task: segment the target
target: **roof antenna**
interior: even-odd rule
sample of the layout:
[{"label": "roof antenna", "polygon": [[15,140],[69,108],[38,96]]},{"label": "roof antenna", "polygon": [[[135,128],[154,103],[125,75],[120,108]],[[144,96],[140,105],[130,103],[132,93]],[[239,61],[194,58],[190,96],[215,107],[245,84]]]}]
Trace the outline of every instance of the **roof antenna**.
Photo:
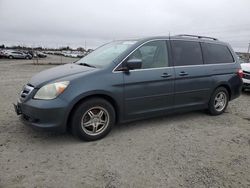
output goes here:
[{"label": "roof antenna", "polygon": [[170,30],[169,32],[169,41],[170,39]]}]

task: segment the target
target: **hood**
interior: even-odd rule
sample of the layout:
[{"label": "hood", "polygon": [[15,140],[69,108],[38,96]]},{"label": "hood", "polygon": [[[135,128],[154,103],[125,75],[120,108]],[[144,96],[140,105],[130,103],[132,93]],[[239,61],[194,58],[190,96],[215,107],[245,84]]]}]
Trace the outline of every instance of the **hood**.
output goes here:
[{"label": "hood", "polygon": [[250,72],[250,63],[242,63],[241,66],[242,70],[245,71]]},{"label": "hood", "polygon": [[95,68],[88,67],[75,64],[67,64],[63,65],[48,69],[41,72],[37,74],[32,77],[29,83],[35,87],[39,87],[40,84],[43,84],[54,81],[55,80],[60,79],[64,77],[69,76],[80,73],[87,72],[94,70]]}]

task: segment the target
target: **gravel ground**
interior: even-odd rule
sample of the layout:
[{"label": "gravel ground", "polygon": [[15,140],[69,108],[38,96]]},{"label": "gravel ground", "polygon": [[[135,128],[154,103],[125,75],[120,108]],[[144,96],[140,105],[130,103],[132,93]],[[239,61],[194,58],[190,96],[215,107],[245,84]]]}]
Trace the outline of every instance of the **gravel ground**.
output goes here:
[{"label": "gravel ground", "polygon": [[[14,112],[12,105],[15,101],[23,85],[27,83],[30,77],[36,73],[56,65],[33,65],[33,60],[2,60],[0,62],[0,89],[1,93],[0,100],[0,187],[122,187],[223,187],[250,187],[250,92],[243,93],[241,97],[231,102],[226,112],[220,116],[212,117],[203,112],[194,112],[163,117],[116,126],[107,137],[99,141],[91,142],[82,142],[66,133],[62,134],[38,131],[22,124]],[[61,62],[60,57],[49,57],[39,62]],[[63,62],[73,61],[73,59],[63,59]]]}]

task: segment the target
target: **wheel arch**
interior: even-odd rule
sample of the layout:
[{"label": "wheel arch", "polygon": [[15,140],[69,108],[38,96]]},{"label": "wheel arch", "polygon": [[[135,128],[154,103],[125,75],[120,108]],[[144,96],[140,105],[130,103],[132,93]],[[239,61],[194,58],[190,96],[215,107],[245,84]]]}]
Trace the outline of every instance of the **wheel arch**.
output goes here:
[{"label": "wheel arch", "polygon": [[120,110],[120,109],[117,102],[114,98],[107,94],[103,94],[104,93],[100,94],[92,94],[85,96],[81,97],[77,100],[76,101],[72,106],[69,111],[68,115],[67,116],[66,124],[66,128],[68,131],[71,127],[70,123],[72,116],[72,115],[76,109],[79,105],[80,104],[86,100],[90,99],[91,98],[101,98],[109,102],[113,107],[114,108],[116,117],[115,122],[118,122],[120,117],[119,118]]},{"label": "wheel arch", "polygon": [[225,82],[219,84],[214,88],[212,94],[217,88],[222,87],[224,87],[228,92],[229,96],[229,100],[231,100],[232,92],[232,90],[229,84]]}]

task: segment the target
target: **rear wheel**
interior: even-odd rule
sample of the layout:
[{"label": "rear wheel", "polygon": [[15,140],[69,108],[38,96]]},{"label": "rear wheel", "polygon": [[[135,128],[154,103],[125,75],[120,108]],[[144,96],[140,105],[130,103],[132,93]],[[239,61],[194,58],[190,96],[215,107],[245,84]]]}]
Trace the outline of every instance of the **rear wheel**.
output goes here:
[{"label": "rear wheel", "polygon": [[10,54],[9,59],[13,59],[13,55],[12,57]]},{"label": "rear wheel", "polygon": [[96,140],[100,139],[104,137],[110,132],[112,127],[115,123],[115,112],[113,106],[107,101],[103,99],[99,98],[93,98],[86,100],[79,105],[78,106],[74,112],[72,116],[71,124],[72,132],[73,134],[83,140],[90,141]]},{"label": "rear wheel", "polygon": [[228,104],[229,99],[229,95],[227,89],[223,87],[220,87],[215,90],[210,99],[208,109],[210,114],[213,115],[219,115],[223,113],[226,109]]}]

